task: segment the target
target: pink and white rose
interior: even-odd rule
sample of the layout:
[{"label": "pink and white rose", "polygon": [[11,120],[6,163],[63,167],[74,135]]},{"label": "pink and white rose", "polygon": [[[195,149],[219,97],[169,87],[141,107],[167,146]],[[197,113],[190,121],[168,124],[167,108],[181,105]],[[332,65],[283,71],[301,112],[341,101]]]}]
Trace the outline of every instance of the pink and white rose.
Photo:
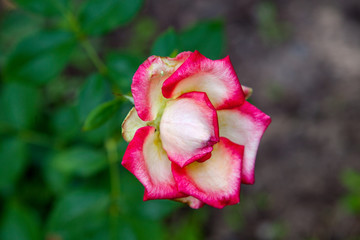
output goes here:
[{"label": "pink and white rose", "polygon": [[241,183],[254,184],[254,173],[255,159],[260,139],[271,121],[270,117],[245,100],[251,94],[252,89],[240,85],[238,78],[228,56],[220,60],[211,60],[196,52],[182,52],[174,58],[151,56],[140,66],[133,77],[132,90],[135,106],[129,113],[123,124],[123,137],[129,143],[121,164],[137,177],[145,188],[144,200],[159,199],[169,199],[186,203],[193,208],[199,208],[205,204],[218,208],[238,203]]}]

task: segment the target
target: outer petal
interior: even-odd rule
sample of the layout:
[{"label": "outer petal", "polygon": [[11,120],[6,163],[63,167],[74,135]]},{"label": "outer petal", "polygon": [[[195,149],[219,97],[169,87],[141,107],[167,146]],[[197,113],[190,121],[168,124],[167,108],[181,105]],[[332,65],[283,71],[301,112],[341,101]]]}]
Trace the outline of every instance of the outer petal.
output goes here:
[{"label": "outer petal", "polygon": [[196,50],[164,83],[162,89],[163,97],[170,98],[175,98],[186,92],[199,91],[206,92],[210,100],[216,109],[221,109],[230,108],[241,105],[245,100],[243,92],[235,71],[230,61],[229,57],[219,60],[214,61],[207,58],[202,55]]},{"label": "outer petal", "polygon": [[203,161],[209,158],[214,144],[219,141],[219,133],[217,116],[216,111],[210,102],[206,94],[201,92],[191,92],[183,95],[177,99],[169,101],[167,104],[161,119],[160,126],[160,135],[163,147],[167,153],[170,160],[182,167],[197,160],[201,160]]},{"label": "outer petal", "polygon": [[187,196],[187,197],[172,199],[175,201],[181,202],[187,204],[192,208],[194,209],[198,209],[202,207],[204,204],[204,203],[200,201],[200,200],[196,198],[191,196]]},{"label": "outer petal", "polygon": [[142,121],[139,117],[134,107],[133,107],[128,114],[122,124],[122,134],[125,141],[130,142],[133,138],[135,134],[136,131],[140,128],[146,126],[146,122]]},{"label": "outer petal", "polygon": [[222,208],[227,205],[232,205],[238,203],[240,200],[239,193],[240,195],[241,171],[243,151],[243,146],[233,143],[225,138],[221,138],[220,142],[215,145],[211,158],[206,161],[201,163],[195,162],[183,168],[181,168],[175,164],[172,164],[172,169],[174,177],[178,185],[178,190],[197,198],[201,201],[211,206],[218,208]]},{"label": "outer petal", "polygon": [[242,85],[241,86],[245,96],[245,99],[247,99],[252,95],[253,91],[253,89],[249,87]]},{"label": "outer petal", "polygon": [[140,182],[144,185],[145,189],[144,200],[172,198],[178,198],[186,196],[185,194],[179,193],[171,171],[171,163],[163,149],[162,150],[158,134],[153,126],[148,126],[138,129],[133,139],[129,144],[123,158],[122,165],[137,177]]},{"label": "outer petal", "polygon": [[255,180],[254,175],[255,159],[259,143],[262,136],[271,121],[270,117],[262,112],[254,106],[247,102],[245,102],[242,106],[232,109],[222,110],[218,111],[220,135],[227,138],[236,143],[245,146],[242,175],[242,183],[253,184]]},{"label": "outer petal", "polygon": [[132,84],[131,89],[134,100],[135,106],[139,116],[142,120],[147,121],[154,120],[159,110],[165,103],[164,99],[161,92],[161,88],[164,81],[190,56],[191,52],[184,52],[179,54],[176,58],[172,58],[153,56],[149,57],[138,69],[134,75]]}]

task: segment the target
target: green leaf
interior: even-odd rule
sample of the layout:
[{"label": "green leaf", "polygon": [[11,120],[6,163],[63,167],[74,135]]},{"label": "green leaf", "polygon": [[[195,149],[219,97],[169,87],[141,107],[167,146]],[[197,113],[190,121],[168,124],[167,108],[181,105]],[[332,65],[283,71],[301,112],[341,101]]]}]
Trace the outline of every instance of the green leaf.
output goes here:
[{"label": "green leaf", "polygon": [[64,106],[56,111],[53,115],[51,125],[54,131],[56,136],[64,140],[70,140],[76,137],[80,134],[81,130],[81,124],[77,116],[75,107],[71,106]]},{"label": "green leaf", "polygon": [[16,203],[13,202],[7,205],[5,213],[0,231],[0,239],[5,240],[28,240],[41,239],[40,224],[39,218],[31,211]]},{"label": "green leaf", "polygon": [[344,196],[341,200],[342,203],[349,212],[355,214],[360,214],[360,194],[356,195],[357,194],[349,194],[345,196]]},{"label": "green leaf", "polygon": [[104,124],[100,127],[91,131],[89,131],[83,132],[86,142],[93,144],[102,145],[105,139],[111,138],[120,139],[121,139],[122,134],[121,125],[127,114],[133,106],[133,105],[129,103],[127,101],[123,103],[122,104],[119,110]]},{"label": "green leaf", "polygon": [[21,83],[12,82],[6,84],[2,90],[1,94],[0,103],[0,123],[2,123],[17,129],[24,129],[29,128],[33,126],[38,116],[41,105],[41,98],[39,90],[31,86],[25,85]]},{"label": "green leaf", "polygon": [[122,93],[126,93],[130,92],[131,88],[132,78],[134,74],[143,60],[136,56],[130,54],[120,53],[110,53],[106,58],[106,64],[108,68],[111,79],[114,79],[113,84],[118,88],[119,88]]},{"label": "green leaf", "polygon": [[68,0],[19,0],[15,0],[15,1],[20,7],[25,9],[26,10],[46,16],[50,16],[59,15],[63,12],[61,11],[66,11],[68,7]]},{"label": "green leaf", "polygon": [[2,18],[0,22],[0,52],[3,54],[0,54],[0,63],[3,67],[3,61],[5,57],[14,46],[22,39],[26,36],[33,33],[38,31],[41,27],[44,21],[33,16],[26,15],[22,12],[17,10],[10,11],[2,11]]},{"label": "green leaf", "polygon": [[213,59],[217,59],[221,58],[224,50],[225,44],[224,26],[222,21],[215,20],[217,21],[211,21],[201,22],[183,31],[179,35],[179,39],[181,47],[181,51],[193,51],[198,50],[202,54],[207,57]]},{"label": "green leaf", "polygon": [[118,110],[119,109],[121,104],[119,99],[116,99],[102,104],[96,108],[92,111],[90,113],[85,121],[83,128],[86,131],[94,129],[99,127],[109,120]]},{"label": "green leaf", "polygon": [[81,122],[84,122],[89,113],[100,104],[106,101],[111,99],[112,95],[111,94],[111,90],[107,81],[102,75],[98,74],[93,74],[87,79],[79,93],[77,109],[79,117]]},{"label": "green leaf", "polygon": [[178,37],[174,29],[173,28],[169,28],[156,39],[152,47],[151,54],[151,55],[166,56],[170,56],[174,51],[175,50],[179,48],[178,41]]},{"label": "green leaf", "polygon": [[74,148],[64,151],[59,152],[52,160],[52,166],[59,171],[64,174],[71,175],[75,174],[84,177],[88,177],[95,174],[106,167],[107,163],[107,158],[105,153],[88,147],[74,147]]},{"label": "green leaf", "polygon": [[131,52],[142,56],[148,54],[149,44],[154,38],[157,31],[157,24],[155,20],[153,18],[147,17],[142,16],[133,23],[131,27],[132,34],[129,36],[128,40],[127,49]]},{"label": "green leaf", "polygon": [[18,180],[24,169],[26,164],[26,147],[24,143],[19,140],[15,138],[10,138],[0,142],[0,167],[0,183],[0,191],[5,193],[11,190],[16,182]]},{"label": "green leaf", "polygon": [[45,158],[45,163],[42,169],[42,173],[47,185],[53,194],[57,196],[62,195],[68,190],[72,176],[65,174],[61,172],[53,166],[53,157],[51,154],[49,157]]},{"label": "green leaf", "polygon": [[87,34],[94,35],[99,35],[108,32],[117,28],[124,25],[132,20],[140,9],[141,5],[142,7],[143,0],[106,0],[108,1],[100,0],[88,0],[90,1],[85,1],[80,12],[79,16],[79,20],[82,27]]},{"label": "green leaf", "polygon": [[55,78],[65,67],[70,57],[72,51],[76,44],[75,38],[71,33],[60,31],[49,31],[45,32],[40,32],[26,38],[20,42],[9,56],[5,64],[4,75],[5,79],[18,81],[29,82],[37,84],[43,84]]},{"label": "green leaf", "polygon": [[107,214],[109,201],[108,193],[99,190],[81,189],[68,193],[57,201],[54,208],[51,213],[48,221],[47,228],[48,235],[59,235],[63,239],[71,240],[74,239],[91,239],[103,229],[109,230],[105,224],[108,218]]},{"label": "green leaf", "polygon": [[350,169],[343,172],[342,175],[341,179],[342,183],[349,191],[360,194],[360,172],[357,172],[353,170]]}]

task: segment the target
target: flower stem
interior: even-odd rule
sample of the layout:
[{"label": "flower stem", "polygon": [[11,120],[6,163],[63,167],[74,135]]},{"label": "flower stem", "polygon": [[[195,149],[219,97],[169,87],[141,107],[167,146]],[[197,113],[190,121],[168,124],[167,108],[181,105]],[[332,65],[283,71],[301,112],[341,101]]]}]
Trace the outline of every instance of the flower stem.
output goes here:
[{"label": "flower stem", "polygon": [[93,63],[99,72],[101,74],[104,76],[109,77],[107,68],[106,66],[100,58],[95,50],[95,49],[87,38],[84,38],[80,41],[83,48],[87,54],[89,58]]},{"label": "flower stem", "polygon": [[79,41],[79,42],[89,58],[92,62],[99,72],[101,74],[109,78],[111,77],[108,74],[107,67],[98,55],[95,49],[84,32],[83,32],[79,23],[76,18],[71,12],[67,12],[66,14],[65,12],[65,17],[67,20],[69,24],[71,29],[76,36]]},{"label": "flower stem", "polygon": [[110,179],[110,206],[109,210],[110,214],[110,227],[111,239],[117,239],[118,218],[119,214],[119,207],[120,185],[120,177],[118,165],[118,158],[117,145],[116,140],[112,139],[107,139],[105,145],[107,151],[109,167]]},{"label": "flower stem", "polygon": [[71,11],[60,4],[56,1],[55,0],[51,0],[54,5],[56,6],[68,23],[71,30],[75,35],[79,41],[79,42],[86,53],[101,75],[108,77],[110,76],[107,73],[107,68],[106,66],[100,58],[97,53],[95,49],[90,42],[88,38],[82,29],[76,17]]}]

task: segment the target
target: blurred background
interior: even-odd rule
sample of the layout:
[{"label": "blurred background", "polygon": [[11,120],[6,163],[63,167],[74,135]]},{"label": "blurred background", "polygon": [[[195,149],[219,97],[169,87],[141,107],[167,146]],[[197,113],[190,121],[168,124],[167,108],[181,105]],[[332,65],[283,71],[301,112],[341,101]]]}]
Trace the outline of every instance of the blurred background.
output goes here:
[{"label": "blurred background", "polygon": [[[290,0],[257,1],[252,0],[90,0],[1,0],[0,23],[0,240],[145,239],[203,239],[218,240],[247,239],[303,239],[307,240],[334,239],[360,240],[360,2],[356,0],[320,0],[316,1]],[[242,185],[241,204],[220,210],[205,206],[199,210],[193,210],[184,205],[164,200],[142,202],[143,186],[119,164],[127,144],[121,139],[121,123],[132,105],[118,96],[130,92],[131,79],[138,66],[151,54],[167,56],[186,50],[196,49],[209,58],[218,59],[229,54],[241,83],[254,89],[251,102],[272,117],[272,123],[265,134],[259,148],[256,166],[256,184],[251,186]]]}]

